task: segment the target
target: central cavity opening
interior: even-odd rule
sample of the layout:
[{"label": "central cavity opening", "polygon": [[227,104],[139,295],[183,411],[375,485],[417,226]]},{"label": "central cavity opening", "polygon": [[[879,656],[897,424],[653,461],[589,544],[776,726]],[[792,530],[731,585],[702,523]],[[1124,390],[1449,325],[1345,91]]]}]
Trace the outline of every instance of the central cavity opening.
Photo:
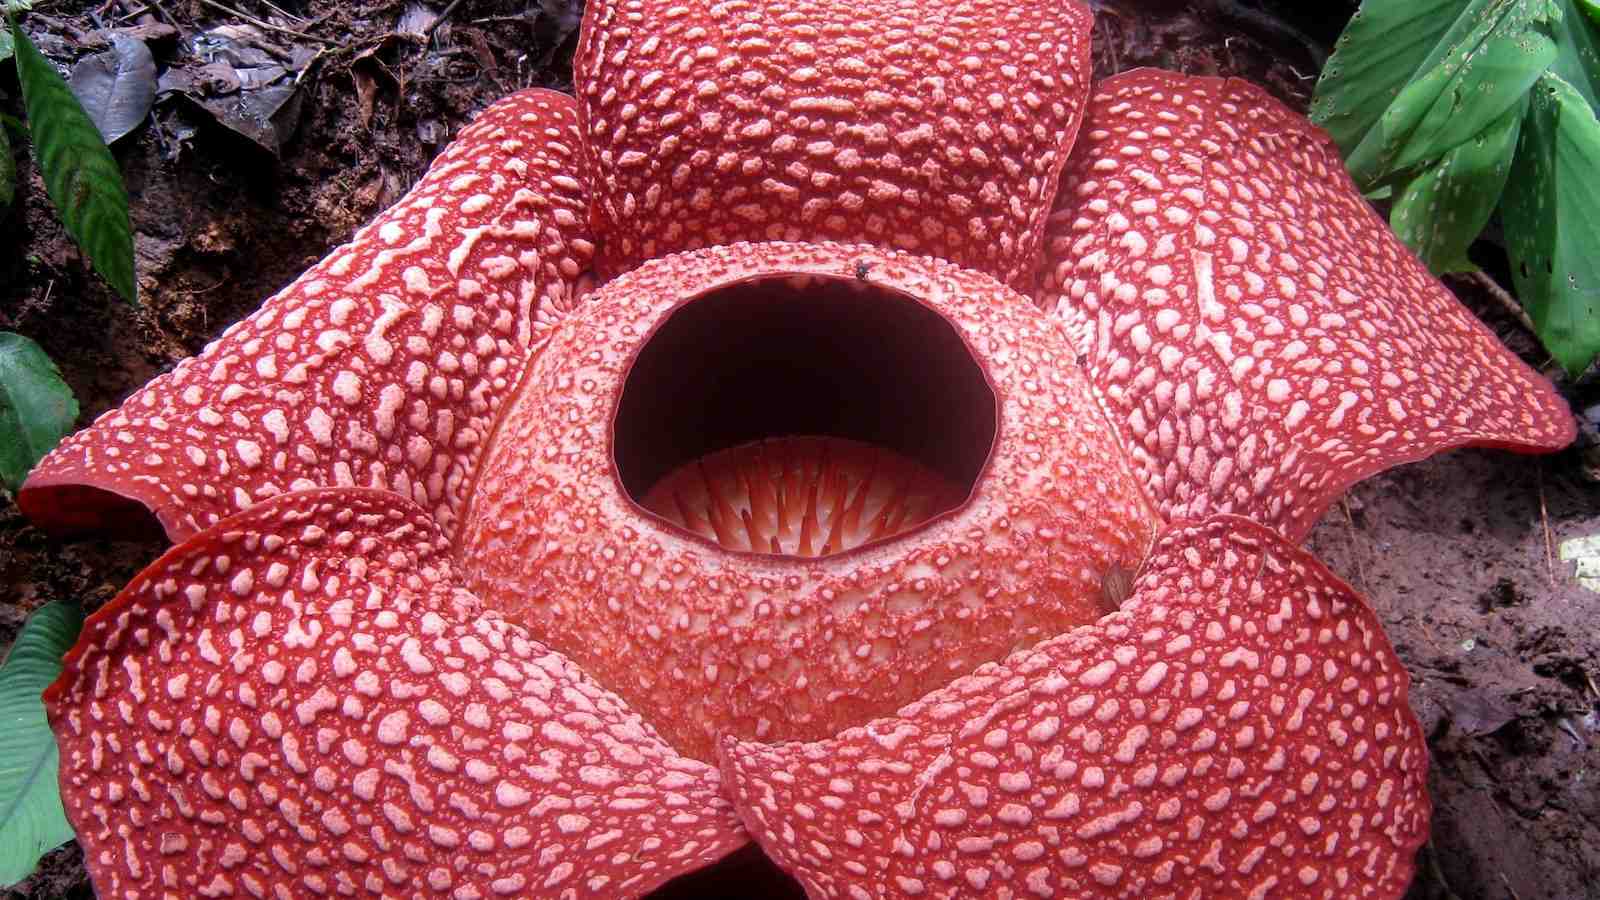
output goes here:
[{"label": "central cavity opening", "polygon": [[997,401],[985,373],[951,323],[913,299],[859,279],[777,276],[727,286],[691,300],[670,315],[641,347],[629,371],[613,422],[613,451],[618,477],[632,500],[659,516],[732,549],[797,556],[823,556],[903,533],[967,500],[997,440]]}]

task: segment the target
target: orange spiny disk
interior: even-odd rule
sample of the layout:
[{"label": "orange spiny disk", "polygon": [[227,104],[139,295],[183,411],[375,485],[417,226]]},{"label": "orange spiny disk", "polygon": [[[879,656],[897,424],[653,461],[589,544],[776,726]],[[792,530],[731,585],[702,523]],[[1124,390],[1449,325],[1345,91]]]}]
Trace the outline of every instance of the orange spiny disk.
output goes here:
[{"label": "orange spiny disk", "polygon": [[898,535],[955,506],[964,497],[960,485],[920,464],[890,450],[840,438],[799,436],[764,440],[718,451],[679,468],[658,482],[643,499],[643,507],[730,550],[808,557],[823,556]]}]

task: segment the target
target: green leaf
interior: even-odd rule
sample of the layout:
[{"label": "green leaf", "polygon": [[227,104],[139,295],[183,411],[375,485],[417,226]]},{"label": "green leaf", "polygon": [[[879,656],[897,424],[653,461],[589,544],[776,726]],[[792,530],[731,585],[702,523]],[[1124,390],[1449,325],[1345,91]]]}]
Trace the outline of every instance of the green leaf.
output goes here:
[{"label": "green leaf", "polygon": [[1600,0],[1575,0],[1555,0],[1563,13],[1552,29],[1558,48],[1558,57],[1552,67],[1553,71],[1571,84],[1582,94],[1590,105],[1600,108],[1600,36],[1596,35],[1595,25],[1578,7],[1586,7],[1588,16],[1600,16]]},{"label": "green leaf", "polygon": [[138,303],[127,195],[116,163],[97,130],[61,77],[13,21],[10,29],[15,43],[17,68],[34,149],[49,195],[67,230],[89,258],[95,268],[129,303]]},{"label": "green leaf", "polygon": [[1439,157],[1482,133],[1504,117],[1507,112],[1522,105],[1531,87],[1556,59],[1557,49],[1554,41],[1538,32],[1527,31],[1512,35],[1498,35],[1488,40],[1472,58],[1457,70],[1449,85],[1435,100],[1412,132],[1405,138],[1390,165],[1394,170],[1404,170]]},{"label": "green leaf", "polygon": [[[1401,171],[1437,158],[1452,147],[1485,129],[1509,109],[1556,57],[1552,41],[1537,30],[1559,14],[1551,0],[1487,0],[1468,9],[1478,17],[1441,57],[1406,84],[1380,118],[1379,127],[1370,130],[1347,158],[1347,166],[1360,185],[1375,185]],[[1459,22],[1442,43],[1452,41],[1460,31]]]},{"label": "green leaf", "polygon": [[62,379],[55,365],[40,347],[28,338],[10,332],[0,332],[0,482],[15,493],[30,469],[72,429],[79,411],[79,406],[70,388]]},{"label": "green leaf", "polygon": [[83,613],[78,605],[55,602],[39,609],[26,621],[0,671],[0,885],[11,885],[30,875],[42,854],[74,837],[65,816],[58,788],[58,749],[46,719],[41,692],[61,673],[63,656],[76,640],[83,622]]},{"label": "green leaf", "polygon": [[1404,86],[1443,60],[1446,50],[1462,39],[1493,0],[1365,0],[1338,41],[1317,84],[1310,115],[1314,122],[1327,130],[1346,155],[1352,152],[1375,126]]},{"label": "green leaf", "polygon": [[1577,0],[1582,12],[1598,25],[1600,25],[1600,0]]},{"label": "green leaf", "polygon": [[1475,270],[1468,257],[1467,249],[1487,224],[1502,195],[1510,173],[1529,99],[1525,93],[1512,108],[1477,136],[1455,147],[1403,188],[1391,211],[1391,226],[1436,274]]},{"label": "green leaf", "polygon": [[1600,253],[1596,252],[1596,239],[1600,232],[1600,134],[1600,120],[1579,91],[1553,72],[1543,77],[1535,87],[1502,206],[1502,213],[1517,290],[1546,348],[1573,376],[1582,373],[1600,352]]}]

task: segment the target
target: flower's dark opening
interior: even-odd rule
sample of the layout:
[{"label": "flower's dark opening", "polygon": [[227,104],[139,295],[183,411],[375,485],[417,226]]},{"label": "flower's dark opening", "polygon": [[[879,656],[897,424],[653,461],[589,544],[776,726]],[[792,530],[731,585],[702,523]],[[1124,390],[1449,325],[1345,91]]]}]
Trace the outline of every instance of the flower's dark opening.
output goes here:
[{"label": "flower's dark opening", "polygon": [[618,476],[631,499],[658,515],[734,549],[802,556],[824,555],[899,534],[959,505],[970,495],[996,441],[997,402],[985,373],[951,323],[910,297],[859,280],[784,276],[739,283],[693,299],[672,313],[640,348],[627,377],[613,423],[613,450]]}]

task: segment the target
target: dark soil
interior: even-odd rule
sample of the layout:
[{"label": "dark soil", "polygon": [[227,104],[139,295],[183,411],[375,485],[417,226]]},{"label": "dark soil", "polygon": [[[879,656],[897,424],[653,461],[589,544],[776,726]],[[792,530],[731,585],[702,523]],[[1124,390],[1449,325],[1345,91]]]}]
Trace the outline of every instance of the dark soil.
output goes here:
[{"label": "dark soil", "polygon": [[[330,4],[237,0],[234,9],[286,30],[258,29],[252,41],[280,60],[300,63],[298,97],[280,118],[288,135],[275,152],[223,126],[195,100],[164,94],[146,124],[114,146],[133,200],[143,306],[124,305],[90,271],[51,212],[25,142],[18,142],[19,195],[13,208],[0,212],[0,328],[32,336],[57,360],[89,420],[203,345],[404,193],[452,134],[490,101],[521,86],[567,86],[574,11],[563,1],[468,0],[428,39],[396,34],[397,23],[420,4],[351,0]],[[1414,677],[1413,704],[1430,738],[1435,809],[1433,840],[1423,853],[1412,899],[1525,900],[1600,897],[1600,595],[1578,586],[1571,565],[1555,558],[1561,541],[1600,533],[1600,493],[1581,450],[1544,459],[1463,450],[1368,480],[1332,511],[1311,538],[1309,547],[1373,600]],[[1103,0],[1096,29],[1097,74],[1145,65],[1248,77],[1303,109],[1324,56],[1355,3]],[[157,534],[141,540],[57,542],[32,529],[0,493],[0,647],[7,646],[27,612],[57,598],[103,603],[165,544]],[[245,20],[201,0],[43,4],[25,22],[45,53],[62,65],[106,48],[109,28],[145,26],[163,72],[196,67],[195,37]],[[75,847],[52,853],[38,875],[4,894],[4,900],[91,897]],[[1479,287],[1462,282],[1463,298],[1534,366],[1548,361],[1516,319]],[[14,70],[0,65],[0,112],[21,114]],[[745,853],[726,865],[743,879],[770,874],[760,857]],[[1596,390],[1563,385],[1580,411],[1600,403]],[[708,896],[702,879],[677,886],[673,896]]]}]

